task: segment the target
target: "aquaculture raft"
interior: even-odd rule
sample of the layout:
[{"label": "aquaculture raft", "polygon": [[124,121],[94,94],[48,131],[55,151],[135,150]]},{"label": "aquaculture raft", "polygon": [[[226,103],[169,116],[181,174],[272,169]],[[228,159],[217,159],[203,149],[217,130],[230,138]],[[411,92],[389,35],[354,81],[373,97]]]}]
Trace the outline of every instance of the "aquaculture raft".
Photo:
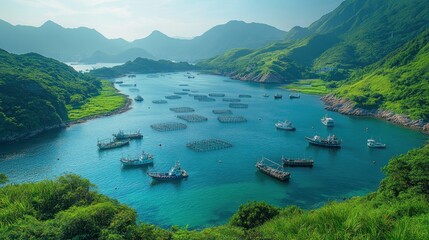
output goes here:
[{"label": "aquaculture raft", "polygon": [[174,92],[175,95],[188,95],[188,93],[186,92]]},{"label": "aquaculture raft", "polygon": [[158,131],[163,132],[170,131],[183,130],[187,128],[187,125],[182,123],[170,122],[165,122],[167,123],[152,124],[150,127],[155,130]]},{"label": "aquaculture raft", "polygon": [[184,113],[192,112],[196,111],[192,108],[188,107],[177,107],[175,108],[170,108],[171,111],[178,113]]},{"label": "aquaculture raft", "polygon": [[223,98],[222,100],[226,102],[240,102],[241,100],[242,99],[234,98]]},{"label": "aquaculture raft", "polygon": [[166,99],[171,99],[169,100],[176,99],[181,99],[181,96],[175,95],[168,95],[170,96],[165,96]]},{"label": "aquaculture raft", "polygon": [[195,97],[194,98],[194,100],[197,100],[201,102],[210,102],[217,101],[213,98],[211,98],[205,95],[197,94],[191,96]]},{"label": "aquaculture raft", "polygon": [[177,118],[184,120],[188,122],[201,122],[209,120],[205,117],[200,115],[194,114],[189,114],[187,115],[177,115]]},{"label": "aquaculture raft", "polygon": [[179,84],[179,86],[190,86],[187,84]]},{"label": "aquaculture raft", "polygon": [[223,149],[232,147],[233,145],[227,142],[221,140],[215,139],[209,139],[205,140],[195,141],[187,144],[186,146],[191,149],[195,151],[200,152],[210,151]]},{"label": "aquaculture raft", "polygon": [[219,122],[224,123],[236,123],[247,122],[247,119],[241,116],[218,116],[217,118]]},{"label": "aquaculture raft", "polygon": [[286,181],[290,179],[290,173],[284,171],[282,165],[279,164],[268,159],[264,157],[262,157],[262,159],[255,164],[256,168],[260,171],[265,174],[281,181]]},{"label": "aquaculture raft", "polygon": [[241,94],[237,97],[242,98],[251,98],[252,96],[251,95]]},{"label": "aquaculture raft", "polygon": [[225,109],[216,109],[212,111],[214,114],[232,114],[232,111],[228,109],[224,110]]},{"label": "aquaculture raft", "polygon": [[168,102],[165,100],[153,100],[152,103],[157,104],[165,104]]},{"label": "aquaculture raft", "polygon": [[226,95],[223,93],[210,93],[209,96],[212,97],[223,97]]},{"label": "aquaculture raft", "polygon": [[238,103],[230,103],[229,106],[231,108],[248,108],[248,104]]}]

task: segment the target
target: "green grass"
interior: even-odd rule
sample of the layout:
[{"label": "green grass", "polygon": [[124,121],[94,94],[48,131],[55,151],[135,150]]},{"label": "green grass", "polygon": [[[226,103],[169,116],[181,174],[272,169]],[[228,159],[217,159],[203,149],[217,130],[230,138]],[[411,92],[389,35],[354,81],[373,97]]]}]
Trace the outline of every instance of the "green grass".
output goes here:
[{"label": "green grass", "polygon": [[307,94],[322,95],[324,95],[331,92],[331,88],[329,88],[330,83],[324,81],[320,79],[307,79],[303,80],[299,80],[298,82],[291,84],[286,85],[282,87],[282,88]]},{"label": "green grass", "polygon": [[126,96],[118,92],[118,90],[114,88],[111,82],[107,81],[102,81],[102,88],[99,95],[89,99],[89,101],[83,105],[78,108],[73,109],[71,106],[68,106],[69,109],[68,114],[69,121],[74,121],[88,117],[94,116],[102,114],[109,113],[122,107],[126,104],[127,100]]}]

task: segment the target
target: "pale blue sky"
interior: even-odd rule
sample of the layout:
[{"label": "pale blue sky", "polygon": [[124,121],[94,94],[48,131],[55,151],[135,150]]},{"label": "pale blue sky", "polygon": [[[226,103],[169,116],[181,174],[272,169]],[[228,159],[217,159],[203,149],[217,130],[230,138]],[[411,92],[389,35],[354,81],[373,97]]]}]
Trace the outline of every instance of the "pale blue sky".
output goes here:
[{"label": "pale blue sky", "polygon": [[241,20],[247,22],[256,22],[268,24],[280,29],[287,31],[294,26],[301,26],[305,27],[337,7],[344,0],[0,0],[0,18],[15,25],[22,25],[39,26],[49,19],[65,27],[72,28],[83,26],[95,29],[109,38],[123,38],[127,40],[132,40],[145,37],[154,30],[158,30],[172,37],[192,37],[200,35],[215,25],[223,24],[231,20]]}]

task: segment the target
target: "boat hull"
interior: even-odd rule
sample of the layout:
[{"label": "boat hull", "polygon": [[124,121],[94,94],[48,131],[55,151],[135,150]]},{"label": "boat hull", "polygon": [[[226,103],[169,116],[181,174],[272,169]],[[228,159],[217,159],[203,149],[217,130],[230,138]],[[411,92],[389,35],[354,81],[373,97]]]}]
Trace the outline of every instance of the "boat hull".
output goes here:
[{"label": "boat hull", "polygon": [[257,164],[256,167],[259,171],[271,177],[281,181],[288,181],[290,178],[290,174],[288,173],[285,174],[280,176],[278,175],[272,174],[274,173],[272,172],[276,170],[272,170],[271,171],[269,167],[265,167],[259,164]]},{"label": "boat hull", "polygon": [[188,174],[185,172],[187,171],[182,170],[182,174],[178,176],[172,175],[167,174],[169,173],[156,173],[158,172],[152,173],[150,172],[146,174],[149,176],[153,179],[159,181],[171,181],[183,179],[188,177]]},{"label": "boat hull", "polygon": [[306,139],[309,143],[313,145],[318,146],[329,148],[341,148],[341,143],[337,144],[339,143],[331,143],[315,141],[313,139],[306,137]]},{"label": "boat hull", "polygon": [[299,160],[283,159],[282,161],[284,166],[295,167],[313,167],[314,161],[312,160]]}]

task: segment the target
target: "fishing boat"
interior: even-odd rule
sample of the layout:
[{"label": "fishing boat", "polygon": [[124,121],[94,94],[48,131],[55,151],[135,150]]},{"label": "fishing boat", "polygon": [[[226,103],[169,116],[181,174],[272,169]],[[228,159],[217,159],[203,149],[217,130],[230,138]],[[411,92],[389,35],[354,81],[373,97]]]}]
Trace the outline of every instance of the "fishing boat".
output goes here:
[{"label": "fishing boat", "polygon": [[162,181],[175,180],[185,178],[189,177],[188,176],[187,172],[181,168],[179,160],[168,172],[149,172],[147,173],[152,179]]},{"label": "fishing boat", "polygon": [[367,146],[370,148],[385,148],[386,146],[386,144],[379,142],[375,141],[375,140],[371,138],[367,140]]},{"label": "fishing boat", "polygon": [[99,150],[103,150],[116,148],[124,146],[129,144],[129,139],[120,140],[116,139],[110,140],[112,139],[107,139],[109,140],[101,140],[103,141],[98,140],[97,145],[99,149]]},{"label": "fishing boat", "polygon": [[314,161],[315,160],[307,159],[300,159],[284,158],[282,155],[282,162],[284,166],[299,167],[313,167]]},{"label": "fishing boat", "polygon": [[133,133],[126,133],[122,130],[119,130],[118,133],[114,134],[111,134],[117,139],[139,139],[143,138],[143,136],[140,132],[140,130],[137,131]]},{"label": "fishing boat", "polygon": [[293,131],[297,129],[293,126],[292,122],[291,122],[287,120],[283,121],[285,122],[277,121],[279,122],[275,123],[276,128],[283,130]]},{"label": "fishing boat", "polygon": [[134,100],[139,102],[144,100],[142,96],[138,95],[134,98]]},{"label": "fishing boat", "polygon": [[300,98],[300,94],[290,94],[289,97],[291,99],[295,99]]},{"label": "fishing boat", "polygon": [[282,97],[282,95],[278,93],[277,92],[274,96],[274,99],[281,99]]},{"label": "fishing boat", "polygon": [[329,117],[328,118],[326,114],[325,117],[324,115],[321,119],[322,124],[323,124],[328,127],[333,127],[334,125],[334,119]]},{"label": "fishing boat", "polygon": [[290,173],[284,171],[283,166],[264,157],[262,157],[262,159],[255,164],[256,168],[260,171],[265,174],[281,181],[286,181],[290,179]]},{"label": "fishing boat", "polygon": [[321,137],[317,135],[316,135],[312,137],[305,137],[307,141],[311,144],[319,146],[335,148],[340,148],[341,146],[342,141],[339,139],[334,135],[329,135],[326,139]]},{"label": "fishing boat", "polygon": [[152,164],[154,159],[153,155],[150,155],[150,154],[143,151],[141,155],[140,156],[132,157],[122,157],[120,160],[120,161],[123,165],[124,166],[141,166],[145,165]]}]

